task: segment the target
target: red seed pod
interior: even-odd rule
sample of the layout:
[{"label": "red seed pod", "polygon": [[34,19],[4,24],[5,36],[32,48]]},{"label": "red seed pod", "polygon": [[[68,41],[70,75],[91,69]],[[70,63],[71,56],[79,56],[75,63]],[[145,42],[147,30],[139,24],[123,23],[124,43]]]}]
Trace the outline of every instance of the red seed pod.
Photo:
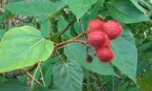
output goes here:
[{"label": "red seed pod", "polygon": [[112,43],[110,39],[108,37],[105,42],[102,46],[103,47],[111,47],[112,45]]},{"label": "red seed pod", "polygon": [[88,25],[89,29],[89,31],[95,30],[98,29],[96,30],[100,29],[103,30],[103,28],[104,22],[102,20],[96,19],[94,20],[90,20]]},{"label": "red seed pod", "polygon": [[111,39],[115,39],[119,37],[121,35],[122,31],[122,27],[120,23],[114,20],[109,20],[108,22],[104,23],[104,30],[108,36],[110,40]]},{"label": "red seed pod", "polygon": [[98,57],[100,61],[105,62],[111,62],[114,57],[114,53],[110,48],[106,47],[104,47],[100,48],[98,51],[97,49],[96,56]]},{"label": "red seed pod", "polygon": [[88,38],[88,43],[97,49],[101,47],[106,41],[107,37],[108,38],[106,34],[103,32],[99,30],[97,30],[95,31],[90,32],[87,34]]}]

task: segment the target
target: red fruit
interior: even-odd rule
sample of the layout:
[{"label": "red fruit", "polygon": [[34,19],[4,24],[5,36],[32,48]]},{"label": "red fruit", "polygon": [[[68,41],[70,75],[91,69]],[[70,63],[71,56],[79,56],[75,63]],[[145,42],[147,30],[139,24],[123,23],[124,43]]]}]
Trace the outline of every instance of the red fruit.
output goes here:
[{"label": "red fruit", "polygon": [[120,23],[114,20],[109,20],[108,22],[104,23],[104,29],[106,33],[110,39],[114,39],[118,38],[121,34],[122,31],[122,27]]},{"label": "red fruit", "polygon": [[102,20],[96,19],[94,20],[90,20],[88,26],[90,31],[98,29],[96,30],[100,29],[103,30],[103,26],[104,22]]},{"label": "red fruit", "polygon": [[94,31],[90,32],[87,34],[88,38],[88,43],[97,49],[99,48],[106,42],[107,36],[105,33],[99,30],[98,31]]},{"label": "red fruit", "polygon": [[105,42],[102,46],[103,47],[111,47],[112,43],[110,39],[107,38]]},{"label": "red fruit", "polygon": [[111,62],[114,57],[114,53],[110,48],[106,47],[104,47],[100,48],[98,51],[97,49],[96,56],[98,57],[100,61],[105,62]]}]

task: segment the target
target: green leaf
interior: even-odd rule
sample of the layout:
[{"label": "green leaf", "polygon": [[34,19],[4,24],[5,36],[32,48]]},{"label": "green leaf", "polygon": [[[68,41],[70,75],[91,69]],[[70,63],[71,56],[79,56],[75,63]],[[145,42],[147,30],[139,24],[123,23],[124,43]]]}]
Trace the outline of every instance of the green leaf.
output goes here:
[{"label": "green leaf", "polygon": [[[146,42],[148,43],[144,43],[138,47],[138,51],[140,52],[148,50],[152,47],[152,42]],[[151,50],[150,49],[150,51],[151,51]]]},{"label": "green leaf", "polygon": [[66,0],[68,5],[71,10],[76,16],[77,18],[81,18],[89,8],[92,8],[90,7],[98,1],[96,0]]},{"label": "green leaf", "polygon": [[[39,19],[40,27],[40,31],[43,37],[48,38],[50,38],[50,33],[51,27],[51,23],[49,19]],[[39,17],[42,18],[44,17]]]},{"label": "green leaf", "polygon": [[8,4],[6,7],[7,10],[15,14],[17,14],[27,16],[51,16],[56,13],[64,7],[65,5],[61,3],[54,3],[48,0],[34,0],[32,1],[22,1]]},{"label": "green leaf", "polygon": [[7,81],[6,81],[2,83],[0,83],[0,91],[30,91],[30,87],[29,89],[26,85],[22,83],[18,80],[9,80]]},{"label": "green leaf", "polygon": [[20,27],[11,29],[7,32],[4,35],[1,42],[0,43],[0,73],[5,72],[11,71],[13,70],[20,69],[26,67],[31,66],[40,61],[44,61],[49,58],[53,51],[53,42],[50,41],[45,39],[42,37],[40,32],[36,29],[30,26],[24,26]]},{"label": "green leaf", "polygon": [[52,65],[51,64],[42,72],[45,72],[44,78],[45,86],[47,87],[51,84],[52,80]]},{"label": "green leaf", "polygon": [[141,91],[139,88],[135,87],[134,88],[130,88],[129,90],[126,91]]},{"label": "green leaf", "polygon": [[2,24],[5,20],[5,18],[6,20],[9,15],[9,12],[8,11],[4,11],[1,16],[0,19],[0,24],[2,27]]},{"label": "green leaf", "polygon": [[101,12],[101,7],[105,1],[106,0],[97,0],[96,4],[91,8],[90,13],[90,18],[92,19],[96,18],[99,12],[100,10]]},{"label": "green leaf", "polygon": [[118,91],[125,91],[126,90],[128,86],[128,82],[125,83],[120,87]]},{"label": "green leaf", "polygon": [[97,57],[93,56],[93,55],[92,53],[93,61],[90,63],[86,61],[87,55],[87,47],[81,44],[77,43],[71,43],[67,45],[66,44],[65,50],[65,54],[68,58],[68,59],[77,61],[80,65],[89,70],[102,75],[115,75],[114,69],[113,69],[112,65],[111,65],[108,63],[103,63],[99,61]]},{"label": "green leaf", "polygon": [[1,39],[6,31],[7,30],[1,30],[0,28],[0,41]]},{"label": "green leaf", "polygon": [[137,51],[134,40],[133,36],[130,31],[130,29],[125,29],[121,37],[113,41],[113,45],[112,47],[115,53],[115,58],[113,62],[113,65],[117,67],[120,71],[126,75],[136,83],[136,78],[137,62]]},{"label": "green leaf", "polygon": [[51,89],[44,87],[38,87],[40,88],[35,88],[30,91],[58,91],[60,90]]},{"label": "green leaf", "polygon": [[55,86],[61,91],[82,91],[82,85],[83,79],[84,75],[83,77],[83,72],[81,66],[77,63],[73,61],[69,61],[65,63],[56,63],[53,67],[53,77]]},{"label": "green leaf", "polygon": [[110,0],[110,1],[106,3],[106,7],[107,5],[108,10],[110,13],[112,17],[121,22],[126,23],[135,23],[139,22],[148,21],[150,20],[148,16],[142,12],[135,6],[134,5],[131,1],[127,0]]},{"label": "green leaf", "polygon": [[62,33],[61,33],[64,38],[65,39],[69,39],[73,37],[71,34],[71,30],[69,29],[65,30],[67,31],[63,30],[68,26],[68,23],[62,16],[58,22],[58,24],[57,24],[60,31],[62,31]]},{"label": "green leaf", "polygon": [[145,14],[146,14],[144,8],[142,8],[139,4],[137,0],[129,0],[135,5],[133,6],[137,6],[135,7],[139,9],[137,10],[139,10]]}]

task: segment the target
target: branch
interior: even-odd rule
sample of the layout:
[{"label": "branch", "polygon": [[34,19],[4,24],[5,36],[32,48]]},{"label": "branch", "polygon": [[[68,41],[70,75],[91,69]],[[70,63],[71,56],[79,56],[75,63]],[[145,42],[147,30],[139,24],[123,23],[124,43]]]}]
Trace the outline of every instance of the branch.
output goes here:
[{"label": "branch", "polygon": [[85,41],[79,40],[77,39],[85,35],[86,35],[87,31],[84,31],[84,32],[73,38],[69,40],[62,42],[58,44],[56,42],[55,49],[56,49],[67,44],[72,42],[76,42],[81,43],[86,45],[88,43]]},{"label": "branch", "polygon": [[62,34],[67,30],[69,29],[72,24],[76,21],[76,18],[74,19],[68,24],[66,28],[61,31],[63,31]]},{"label": "branch", "polygon": [[50,38],[52,40],[56,42],[58,38],[60,38],[61,35],[65,33],[76,20],[77,19],[73,19],[67,26],[66,28],[58,32]]}]

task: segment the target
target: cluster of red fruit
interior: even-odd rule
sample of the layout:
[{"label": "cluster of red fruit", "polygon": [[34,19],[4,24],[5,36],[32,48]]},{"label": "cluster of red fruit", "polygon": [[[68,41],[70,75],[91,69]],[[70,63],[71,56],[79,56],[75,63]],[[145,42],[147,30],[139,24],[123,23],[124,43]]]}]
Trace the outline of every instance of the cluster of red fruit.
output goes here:
[{"label": "cluster of red fruit", "polygon": [[106,22],[105,22],[101,20],[97,19],[95,20],[91,20],[88,25],[89,30],[87,34],[88,39],[88,43],[93,46],[96,50],[95,56],[96,55],[99,59],[100,61],[105,62],[111,62],[114,57],[115,56],[113,51],[112,51],[110,47],[111,47],[112,43],[111,44],[111,40],[118,38],[121,34],[122,30],[122,27],[120,23],[114,20],[110,20]]}]

